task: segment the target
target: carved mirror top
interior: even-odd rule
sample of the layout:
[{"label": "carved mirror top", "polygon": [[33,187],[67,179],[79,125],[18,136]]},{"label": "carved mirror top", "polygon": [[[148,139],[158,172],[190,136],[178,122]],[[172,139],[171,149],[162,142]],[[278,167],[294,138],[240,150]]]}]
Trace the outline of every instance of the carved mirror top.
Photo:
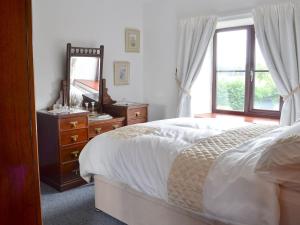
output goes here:
[{"label": "carved mirror top", "polygon": [[76,47],[72,47],[71,45],[70,51],[70,55],[73,56],[79,56],[94,57],[92,56],[101,58],[103,55],[102,51],[101,53],[101,49],[102,45],[100,48],[90,48]]}]

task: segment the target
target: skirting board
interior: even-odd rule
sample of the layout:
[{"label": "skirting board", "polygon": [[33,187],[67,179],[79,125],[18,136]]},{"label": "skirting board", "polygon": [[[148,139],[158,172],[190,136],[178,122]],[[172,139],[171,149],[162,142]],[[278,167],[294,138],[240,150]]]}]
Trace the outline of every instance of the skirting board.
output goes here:
[{"label": "skirting board", "polygon": [[223,223],[209,220],[200,216],[170,205],[161,200],[144,195],[132,189],[126,185],[110,181],[101,176],[95,176],[95,204],[96,208],[129,225],[226,225]]}]

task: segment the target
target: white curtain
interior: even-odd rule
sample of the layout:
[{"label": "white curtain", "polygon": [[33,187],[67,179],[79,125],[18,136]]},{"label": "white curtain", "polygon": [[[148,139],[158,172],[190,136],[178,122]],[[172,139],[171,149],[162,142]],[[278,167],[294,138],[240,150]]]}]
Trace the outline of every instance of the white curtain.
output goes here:
[{"label": "white curtain", "polygon": [[290,125],[298,119],[300,118],[300,85],[299,87],[300,76],[300,26],[299,7],[291,3],[284,3],[286,4],[281,4],[257,8],[253,10],[253,14],[256,33],[258,41],[267,64],[270,70],[271,74],[280,94],[284,99],[284,104],[282,110],[281,121],[281,125]]},{"label": "white curtain", "polygon": [[179,90],[178,117],[191,117],[191,99],[190,90],[200,71],[205,55],[207,49],[210,41],[216,29],[217,17],[213,16],[208,16],[206,17],[200,17],[181,20],[179,23],[179,38],[178,43],[179,47],[178,52],[176,76],[176,80],[178,84]]}]

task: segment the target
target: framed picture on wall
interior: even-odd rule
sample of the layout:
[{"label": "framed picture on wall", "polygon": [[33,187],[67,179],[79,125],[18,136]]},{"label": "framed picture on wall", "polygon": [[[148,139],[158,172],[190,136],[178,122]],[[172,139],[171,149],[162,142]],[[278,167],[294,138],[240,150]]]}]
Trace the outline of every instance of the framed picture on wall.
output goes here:
[{"label": "framed picture on wall", "polygon": [[117,61],[115,62],[114,63],[114,84],[117,85],[127,85],[129,84],[130,72],[130,63],[126,61]]},{"label": "framed picture on wall", "polygon": [[127,28],[125,31],[125,51],[128,52],[132,52],[139,53],[140,51],[140,31],[136,29],[131,29]]}]

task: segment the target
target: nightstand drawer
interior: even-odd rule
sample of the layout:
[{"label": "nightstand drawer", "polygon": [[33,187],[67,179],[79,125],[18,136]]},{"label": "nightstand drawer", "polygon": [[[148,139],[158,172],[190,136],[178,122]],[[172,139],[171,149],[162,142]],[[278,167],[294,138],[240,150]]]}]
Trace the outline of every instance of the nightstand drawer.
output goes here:
[{"label": "nightstand drawer", "polygon": [[81,143],[83,142],[87,142],[88,140],[88,133],[86,128],[82,129],[80,129],[68,131],[61,132],[60,135],[60,142],[62,146],[73,144]]},{"label": "nightstand drawer", "polygon": [[92,124],[90,124],[89,129],[89,136],[90,138],[95,136],[112,130],[115,129],[119,128],[123,126],[123,121],[113,121],[111,122],[106,122],[108,123],[103,122],[99,123],[96,122]]},{"label": "nightstand drawer", "polygon": [[85,128],[88,127],[88,121],[86,116],[82,117],[82,116],[80,117],[75,117],[60,119],[60,130],[63,131],[77,129]]},{"label": "nightstand drawer", "polygon": [[128,113],[127,120],[138,119],[147,119],[147,108],[145,107],[140,107],[142,108],[138,108],[128,109]]},{"label": "nightstand drawer", "polygon": [[79,162],[77,160],[76,162],[72,162],[63,164],[61,165],[62,181],[63,182],[67,182],[76,179],[80,178]]},{"label": "nightstand drawer", "polygon": [[80,154],[82,150],[86,144],[88,142],[74,146],[62,148],[61,153],[61,162],[64,163],[78,160]]}]

